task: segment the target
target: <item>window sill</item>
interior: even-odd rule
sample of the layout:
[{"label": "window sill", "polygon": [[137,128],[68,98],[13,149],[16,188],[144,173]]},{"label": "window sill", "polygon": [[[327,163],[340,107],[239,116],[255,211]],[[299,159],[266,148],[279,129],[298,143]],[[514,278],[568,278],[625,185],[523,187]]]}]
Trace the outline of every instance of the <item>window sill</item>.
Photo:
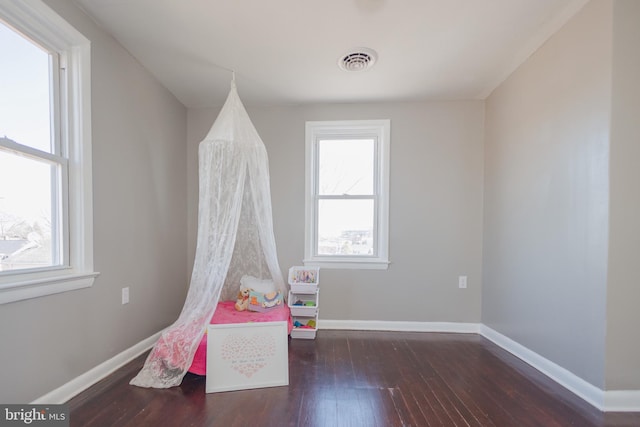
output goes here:
[{"label": "window sill", "polygon": [[328,269],[371,269],[384,270],[388,269],[390,262],[385,260],[360,260],[351,258],[349,259],[337,259],[334,258],[330,259],[307,259],[302,261],[305,266],[315,266]]},{"label": "window sill", "polygon": [[91,272],[87,273],[78,273],[38,278],[27,279],[6,284],[0,287],[0,305],[18,301],[66,292],[79,289],[91,287],[95,279],[100,274],[96,272]]}]

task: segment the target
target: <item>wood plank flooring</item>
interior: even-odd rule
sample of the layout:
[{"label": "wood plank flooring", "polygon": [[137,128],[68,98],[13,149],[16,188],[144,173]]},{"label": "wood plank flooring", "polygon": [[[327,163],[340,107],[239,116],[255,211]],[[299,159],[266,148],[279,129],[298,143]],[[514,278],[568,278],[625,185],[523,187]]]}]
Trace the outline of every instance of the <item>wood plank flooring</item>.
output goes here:
[{"label": "wood plank flooring", "polygon": [[205,377],[188,374],[179,387],[163,390],[138,388],[127,384],[144,363],[145,354],[69,401],[71,426],[243,426],[327,426],[380,427],[403,426],[448,426],[535,427],[572,426],[586,427],[640,426],[640,413],[602,413],[523,362],[477,334],[409,333],[320,330],[315,340],[289,340],[290,386],[205,394]]}]

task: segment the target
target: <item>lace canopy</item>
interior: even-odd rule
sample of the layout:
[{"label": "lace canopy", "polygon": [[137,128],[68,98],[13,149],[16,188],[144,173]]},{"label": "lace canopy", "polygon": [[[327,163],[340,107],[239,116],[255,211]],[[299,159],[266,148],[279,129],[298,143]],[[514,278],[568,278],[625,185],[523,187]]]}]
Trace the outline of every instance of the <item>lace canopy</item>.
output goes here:
[{"label": "lace canopy", "polygon": [[179,318],[162,333],[138,375],[129,383],[141,387],[166,388],[179,385],[190,366],[199,343],[220,299],[235,299],[239,289],[241,276],[246,275],[273,280],[277,289],[286,295],[286,289],[277,258],[273,228],[269,173],[267,152],[240,99],[233,80],[229,95],[214,124],[199,146],[199,200],[197,246],[189,290]]}]

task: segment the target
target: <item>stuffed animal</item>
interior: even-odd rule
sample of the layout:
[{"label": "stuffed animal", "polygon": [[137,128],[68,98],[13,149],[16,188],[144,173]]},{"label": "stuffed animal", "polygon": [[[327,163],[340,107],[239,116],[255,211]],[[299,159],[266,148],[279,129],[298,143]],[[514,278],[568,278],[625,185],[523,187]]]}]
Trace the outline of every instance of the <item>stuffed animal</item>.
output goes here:
[{"label": "stuffed animal", "polygon": [[247,310],[249,305],[249,301],[250,289],[245,288],[241,288],[238,294],[238,296],[237,300],[235,304],[235,309],[238,311],[243,311]]}]

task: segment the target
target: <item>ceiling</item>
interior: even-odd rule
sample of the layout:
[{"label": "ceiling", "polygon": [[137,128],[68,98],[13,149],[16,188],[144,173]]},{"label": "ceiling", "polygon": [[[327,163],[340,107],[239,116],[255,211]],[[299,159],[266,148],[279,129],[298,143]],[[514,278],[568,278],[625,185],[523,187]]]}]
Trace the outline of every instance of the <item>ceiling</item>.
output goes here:
[{"label": "ceiling", "polygon": [[[286,105],[312,103],[476,99],[483,99],[521,63],[585,4],[587,0],[208,0],[73,0],[111,34],[188,108],[220,106],[226,98],[231,78],[231,69],[235,71],[239,94],[246,105]],[[336,65],[341,56],[356,47],[369,47],[379,54],[374,68],[358,72],[345,72]]]}]

